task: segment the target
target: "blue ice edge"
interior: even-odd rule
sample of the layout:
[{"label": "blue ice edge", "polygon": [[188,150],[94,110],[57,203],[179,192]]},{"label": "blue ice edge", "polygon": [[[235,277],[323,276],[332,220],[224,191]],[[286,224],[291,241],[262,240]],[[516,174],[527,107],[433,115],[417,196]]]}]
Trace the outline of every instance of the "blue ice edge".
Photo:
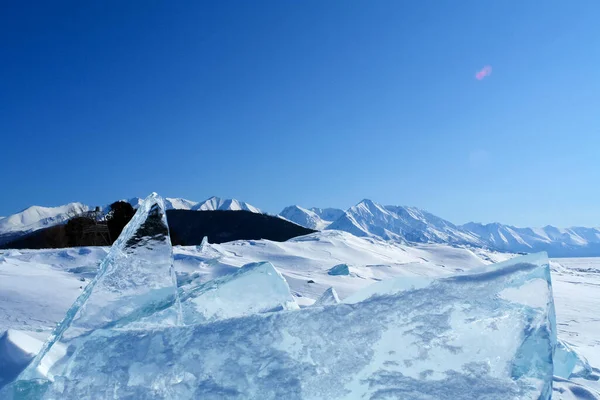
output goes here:
[{"label": "blue ice edge", "polygon": [[368,288],[359,301],[321,307],[246,316],[190,326],[153,329],[98,329],[90,334],[72,354],[64,375],[55,377],[54,381],[18,380],[4,390],[2,398],[17,399],[142,398],[175,398],[179,399],[214,398],[308,399],[387,398],[418,399],[471,399],[479,395],[492,399],[550,399],[552,392],[553,360],[556,344],[556,327],[549,262],[544,252],[473,270],[465,274],[434,280],[410,280],[399,278],[387,284]]}]

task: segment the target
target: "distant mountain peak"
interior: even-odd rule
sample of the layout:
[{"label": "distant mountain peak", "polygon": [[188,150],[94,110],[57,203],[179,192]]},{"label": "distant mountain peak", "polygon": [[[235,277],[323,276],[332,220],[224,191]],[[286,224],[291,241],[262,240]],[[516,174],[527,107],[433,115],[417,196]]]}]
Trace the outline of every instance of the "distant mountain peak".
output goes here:
[{"label": "distant mountain peak", "polygon": [[459,244],[481,244],[479,238],[465,231],[451,223],[428,212],[415,207],[399,206],[384,206],[369,199],[363,199],[354,206],[349,208],[344,215],[334,222],[328,228],[348,231],[358,236],[373,236],[388,240],[395,240],[417,242],[425,242]]},{"label": "distant mountain peak", "polygon": [[88,206],[78,202],[75,202],[55,207],[30,206],[18,213],[0,219],[0,235],[16,232],[29,232],[49,226],[66,222],[70,218],[76,215],[89,210]]},{"label": "distant mountain peak", "polygon": [[600,229],[596,228],[574,227],[563,229],[548,225],[541,228],[520,228],[499,223],[490,223],[486,224],[470,222],[461,226],[462,228],[480,237],[488,247],[501,251],[518,252],[529,252],[546,251],[552,256],[593,256],[600,255]]},{"label": "distant mountain peak", "polygon": [[370,199],[366,198],[365,198],[356,204],[358,205],[363,204],[371,206],[375,206],[377,204]]},{"label": "distant mountain peak", "polygon": [[216,196],[212,196],[204,201],[199,203],[192,208],[194,210],[200,210],[204,211],[213,210],[230,210],[237,211],[242,210],[249,211],[255,213],[263,213],[260,209],[248,203],[234,199],[223,199]]},{"label": "distant mountain peak", "polygon": [[169,197],[165,198],[165,206],[167,210],[172,209],[177,209],[190,210],[194,208],[194,207],[198,205],[198,202],[193,201],[182,198],[167,198]]}]

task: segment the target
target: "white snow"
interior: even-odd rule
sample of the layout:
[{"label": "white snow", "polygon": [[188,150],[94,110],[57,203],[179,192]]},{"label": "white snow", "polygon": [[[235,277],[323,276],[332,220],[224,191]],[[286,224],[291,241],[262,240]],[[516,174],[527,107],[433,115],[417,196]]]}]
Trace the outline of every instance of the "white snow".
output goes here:
[{"label": "white snow", "polygon": [[20,331],[9,329],[0,335],[0,388],[5,384],[15,379],[18,375],[27,365],[31,360],[39,351],[43,345],[43,341],[32,337]]},{"label": "white snow", "polygon": [[105,257],[107,252],[107,248],[77,248],[77,249],[43,250],[0,251],[0,332],[9,329],[16,329],[28,331],[44,330],[49,334],[54,325],[61,320],[67,310],[73,303],[96,272],[98,263]]}]

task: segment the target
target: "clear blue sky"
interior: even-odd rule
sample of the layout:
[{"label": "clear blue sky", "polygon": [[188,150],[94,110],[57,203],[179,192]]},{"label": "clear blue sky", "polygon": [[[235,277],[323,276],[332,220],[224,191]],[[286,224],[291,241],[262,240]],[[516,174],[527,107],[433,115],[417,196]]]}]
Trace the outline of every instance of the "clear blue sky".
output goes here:
[{"label": "clear blue sky", "polygon": [[[348,207],[366,197],[385,204],[415,205],[456,223],[497,221],[518,225],[599,226],[600,218],[600,1],[346,1],[258,1],[227,2],[87,1],[4,2],[0,16],[0,162],[1,180],[0,215],[12,214],[32,204],[53,206],[77,200],[93,205],[156,191],[165,196],[202,200],[212,195],[239,198],[275,214],[287,205]],[[482,80],[475,79],[475,73],[488,64],[494,72]]]}]

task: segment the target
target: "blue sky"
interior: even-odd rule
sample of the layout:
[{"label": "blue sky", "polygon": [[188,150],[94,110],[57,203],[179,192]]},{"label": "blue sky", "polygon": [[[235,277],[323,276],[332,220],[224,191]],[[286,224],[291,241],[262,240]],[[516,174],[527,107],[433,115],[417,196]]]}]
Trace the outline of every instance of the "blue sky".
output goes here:
[{"label": "blue sky", "polygon": [[[259,1],[227,2],[117,2],[13,2],[0,13],[0,162],[2,189],[0,215],[12,214],[32,204],[52,206],[78,200],[93,205],[156,191],[165,196],[202,200],[212,195],[239,198],[275,214],[287,205],[348,207],[367,197],[385,204],[415,205],[456,223],[498,221],[517,225],[600,226],[600,23],[600,3],[593,1],[562,2],[476,1]],[[488,64],[493,73],[479,81],[474,74]]]}]

